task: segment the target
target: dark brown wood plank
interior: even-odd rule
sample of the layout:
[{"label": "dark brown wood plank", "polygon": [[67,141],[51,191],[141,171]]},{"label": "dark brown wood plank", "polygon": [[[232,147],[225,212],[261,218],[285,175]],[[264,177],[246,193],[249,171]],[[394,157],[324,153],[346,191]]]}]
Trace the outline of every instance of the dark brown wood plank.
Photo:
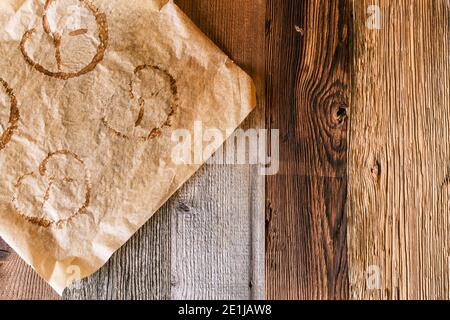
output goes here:
[{"label": "dark brown wood plank", "polygon": [[267,208],[266,213],[266,291],[268,299],[348,299],[348,279],[346,243],[346,221],[345,206],[347,194],[347,138],[350,74],[350,5],[348,0],[312,0],[308,1],[286,0],[267,0],[266,43],[267,104],[266,121],[268,128],[280,129],[280,173],[266,179]]}]

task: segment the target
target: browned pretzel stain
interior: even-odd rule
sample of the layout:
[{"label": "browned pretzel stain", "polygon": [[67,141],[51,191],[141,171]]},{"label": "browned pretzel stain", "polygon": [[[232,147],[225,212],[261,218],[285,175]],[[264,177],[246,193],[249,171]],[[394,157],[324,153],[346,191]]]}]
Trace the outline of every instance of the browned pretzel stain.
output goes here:
[{"label": "browned pretzel stain", "polygon": [[[12,202],[16,210],[19,215],[20,216],[31,223],[39,226],[47,228],[50,227],[53,223],[54,222],[50,220],[45,218],[39,217],[33,217],[20,212],[19,208],[16,204],[17,200],[17,196],[13,196]],[[20,188],[20,187],[25,180],[29,177],[31,177],[35,178],[37,176],[33,173],[27,173],[19,178],[15,186],[16,188]]]},{"label": "browned pretzel stain", "polygon": [[[178,90],[175,78],[166,70],[158,66],[144,64],[135,68],[134,72],[134,76],[137,77],[141,71],[148,69],[157,71],[165,75],[168,80],[168,84],[172,98],[166,120],[165,120],[163,124],[158,127],[151,129],[149,134],[145,136],[139,136],[138,139],[145,141],[159,137],[162,133],[163,129],[170,127],[177,110],[178,104]],[[132,78],[129,83],[129,88],[130,98],[133,99],[137,98],[139,105],[139,112],[135,121],[134,126],[136,127],[140,127],[145,114],[146,102],[142,96],[136,98],[133,92],[134,88],[134,81]],[[125,134],[114,128],[110,125],[106,118],[102,118],[102,123],[115,135],[123,139],[132,139],[129,135]],[[157,96],[161,91],[162,89],[153,95]]]},{"label": "browned pretzel stain", "polygon": [[88,31],[88,29],[80,29],[72,31],[68,34],[71,36],[77,36],[86,34]]},{"label": "browned pretzel stain", "polygon": [[9,125],[7,129],[0,135],[0,150],[4,149],[9,141],[10,141],[14,132],[18,128],[18,124],[20,117],[19,110],[17,104],[17,100],[12,89],[9,86],[6,81],[0,78],[0,85],[9,97],[10,103],[10,109],[9,122],[8,120]]},{"label": "browned pretzel stain", "polygon": [[[38,170],[39,174],[31,173],[27,173],[19,178],[15,186],[17,190],[29,176],[35,178],[39,176],[45,177],[47,173],[47,166],[49,161],[56,156],[63,156],[71,158],[82,164],[85,170],[85,180],[86,192],[84,202],[80,208],[76,211],[67,219],[54,220],[47,217],[34,217],[21,212],[16,204],[17,198],[15,195],[12,200],[18,214],[23,218],[33,224],[46,228],[53,226],[60,227],[71,221],[78,216],[84,214],[89,206],[91,200],[92,190],[90,185],[88,172],[84,164],[84,163],[78,155],[68,150],[59,150],[48,155],[40,164]],[[49,200],[52,187],[56,182],[72,183],[77,180],[70,176],[60,177],[53,177],[49,177],[49,182],[43,196],[43,200],[39,209],[43,211],[46,203]]]},{"label": "browned pretzel stain", "polygon": [[145,100],[143,98],[139,98],[139,102],[140,110],[137,118],[135,122],[135,127],[138,127],[142,122],[145,112]]},{"label": "browned pretzel stain", "polygon": [[84,165],[84,163],[78,155],[70,151],[66,150],[61,150],[51,153],[40,163],[39,168],[39,172],[42,177],[46,174],[46,170],[49,160],[56,156],[61,155],[63,155],[74,158],[76,160],[80,163]]},{"label": "browned pretzel stain", "polygon": [[[38,71],[48,76],[64,80],[66,80],[84,75],[94,70],[99,63],[103,60],[109,40],[107,19],[105,14],[101,12],[90,0],[79,0],[86,8],[90,10],[95,17],[100,41],[97,51],[91,62],[83,68],[77,72],[65,72],[61,71],[62,62],[61,49],[61,34],[52,31],[47,18],[47,12],[50,7],[56,0],[46,0],[42,22],[44,32],[53,40],[53,44],[55,48],[55,58],[57,65],[58,71],[52,71],[47,69],[43,66],[33,60],[28,53],[26,47],[27,42],[37,30],[36,27],[26,31],[23,36],[20,45],[20,49],[24,58],[27,63]],[[70,36],[78,36],[87,33],[88,29],[79,29],[69,33]]]},{"label": "browned pretzel stain", "polygon": [[55,49],[55,57],[57,64],[58,71],[61,71],[62,64],[61,47],[61,36],[59,33],[55,33],[53,36],[54,43]]}]

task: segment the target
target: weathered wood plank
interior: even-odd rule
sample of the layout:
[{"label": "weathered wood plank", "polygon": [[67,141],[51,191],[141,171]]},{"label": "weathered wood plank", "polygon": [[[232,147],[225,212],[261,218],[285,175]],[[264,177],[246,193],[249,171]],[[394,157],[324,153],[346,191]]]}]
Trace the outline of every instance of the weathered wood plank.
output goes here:
[{"label": "weathered wood plank", "polygon": [[0,300],[36,299],[40,300],[55,299],[59,299],[58,295],[23,261],[0,237]]},{"label": "weathered wood plank", "polygon": [[450,171],[450,46],[450,2],[446,0],[387,0],[375,1],[380,11],[380,29],[372,29],[367,26],[377,27],[377,6],[368,8],[374,1],[354,0],[355,60],[349,165],[349,265],[351,272],[351,297],[367,299],[450,299],[449,257]]},{"label": "weathered wood plank", "polygon": [[349,102],[350,66],[349,34],[350,20],[350,3],[346,0],[317,0],[305,1],[287,0],[283,1],[269,0],[267,6],[266,32],[267,36],[267,106],[266,123],[269,128],[281,129],[280,156],[280,173],[276,176],[267,178],[266,185],[268,203],[266,215],[266,265],[267,299],[343,299],[348,297],[348,284],[346,246],[346,222],[345,207],[347,191],[347,117]]},{"label": "weathered wood plank", "polygon": [[171,255],[170,204],[166,204],[140,231],[117,252],[113,256],[104,267],[92,276],[73,285],[70,289],[66,289],[63,295],[64,299],[106,299],[165,300],[170,299],[171,287],[171,278],[170,271]]},{"label": "weathered wood plank", "polygon": [[[207,165],[178,194],[172,217],[172,276],[174,281],[172,299],[264,299],[264,177],[258,174],[258,166],[235,166]],[[258,107],[241,128],[259,128],[264,126],[264,28],[265,0],[250,0],[240,1],[218,0],[206,1],[181,0],[177,2],[180,6],[207,35],[247,72],[252,76],[258,89]]]}]

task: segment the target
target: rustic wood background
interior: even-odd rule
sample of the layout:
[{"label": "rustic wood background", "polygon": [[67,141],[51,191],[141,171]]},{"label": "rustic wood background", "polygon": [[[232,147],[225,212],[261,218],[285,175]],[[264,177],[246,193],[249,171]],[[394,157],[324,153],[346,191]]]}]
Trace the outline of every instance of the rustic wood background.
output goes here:
[{"label": "rustic wood background", "polygon": [[[100,271],[65,292],[64,299],[418,299],[450,299],[449,231],[450,193],[450,0],[175,0],[178,4],[208,36],[254,78],[258,91],[258,107],[242,128],[263,127],[281,130],[279,175],[264,178],[258,175],[255,166],[205,166]],[[51,289],[0,240],[0,299],[58,299]],[[380,29],[375,25],[379,7]]]},{"label": "rustic wood background", "polygon": [[[364,25],[367,9],[371,1],[354,1],[355,50],[354,59],[354,87],[352,91],[352,108],[349,153],[349,235],[349,267],[351,271],[351,298],[378,299],[450,299],[450,244],[449,240],[450,186],[450,0],[416,0],[378,1],[381,11],[381,30],[371,30]],[[367,287],[367,274],[372,278]],[[382,275],[379,279],[374,278],[378,272]]]}]

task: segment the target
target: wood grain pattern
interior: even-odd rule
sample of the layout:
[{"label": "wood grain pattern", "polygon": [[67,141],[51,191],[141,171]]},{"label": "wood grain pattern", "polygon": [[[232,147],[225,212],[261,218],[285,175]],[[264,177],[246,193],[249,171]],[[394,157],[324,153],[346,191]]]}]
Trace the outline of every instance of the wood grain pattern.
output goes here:
[{"label": "wood grain pattern", "polygon": [[345,201],[347,192],[347,110],[349,106],[350,64],[349,36],[350,18],[350,2],[345,0],[302,1],[290,0],[283,1],[269,0],[267,6],[266,34],[267,38],[267,127],[281,130],[280,153],[281,157],[280,172],[277,176],[267,178],[266,185],[268,204],[266,216],[266,291],[268,299],[342,299],[348,296]]},{"label": "wood grain pattern", "polygon": [[[381,10],[381,30],[367,29],[368,8],[374,1],[354,0],[355,57],[354,84],[352,101],[351,139],[349,159],[349,266],[351,273],[351,298],[366,299],[450,299],[449,254],[450,172],[450,43],[450,2],[446,0],[389,0],[375,1]],[[381,277],[377,287],[377,270]]]},{"label": "wood grain pattern", "polygon": [[23,261],[0,237],[0,300],[4,300],[35,299],[39,300],[54,299],[58,299],[58,295]]},{"label": "wood grain pattern", "polygon": [[[172,278],[174,282],[172,299],[260,299],[264,297],[264,177],[258,175],[258,167],[249,165],[239,166],[215,166],[207,165],[182,189],[177,198],[172,217]],[[264,126],[264,28],[265,0],[253,0],[237,1],[221,0],[203,1],[181,0],[176,2],[206,34],[254,79],[258,92],[258,107],[246,121],[241,128],[259,128]]]},{"label": "wood grain pattern", "polygon": [[97,273],[65,290],[63,298],[78,300],[90,299],[99,300],[131,299],[136,300],[166,300],[171,298],[171,276],[170,272],[171,254],[171,242],[170,223],[171,219],[170,204],[166,205],[118,251],[112,257]]}]

